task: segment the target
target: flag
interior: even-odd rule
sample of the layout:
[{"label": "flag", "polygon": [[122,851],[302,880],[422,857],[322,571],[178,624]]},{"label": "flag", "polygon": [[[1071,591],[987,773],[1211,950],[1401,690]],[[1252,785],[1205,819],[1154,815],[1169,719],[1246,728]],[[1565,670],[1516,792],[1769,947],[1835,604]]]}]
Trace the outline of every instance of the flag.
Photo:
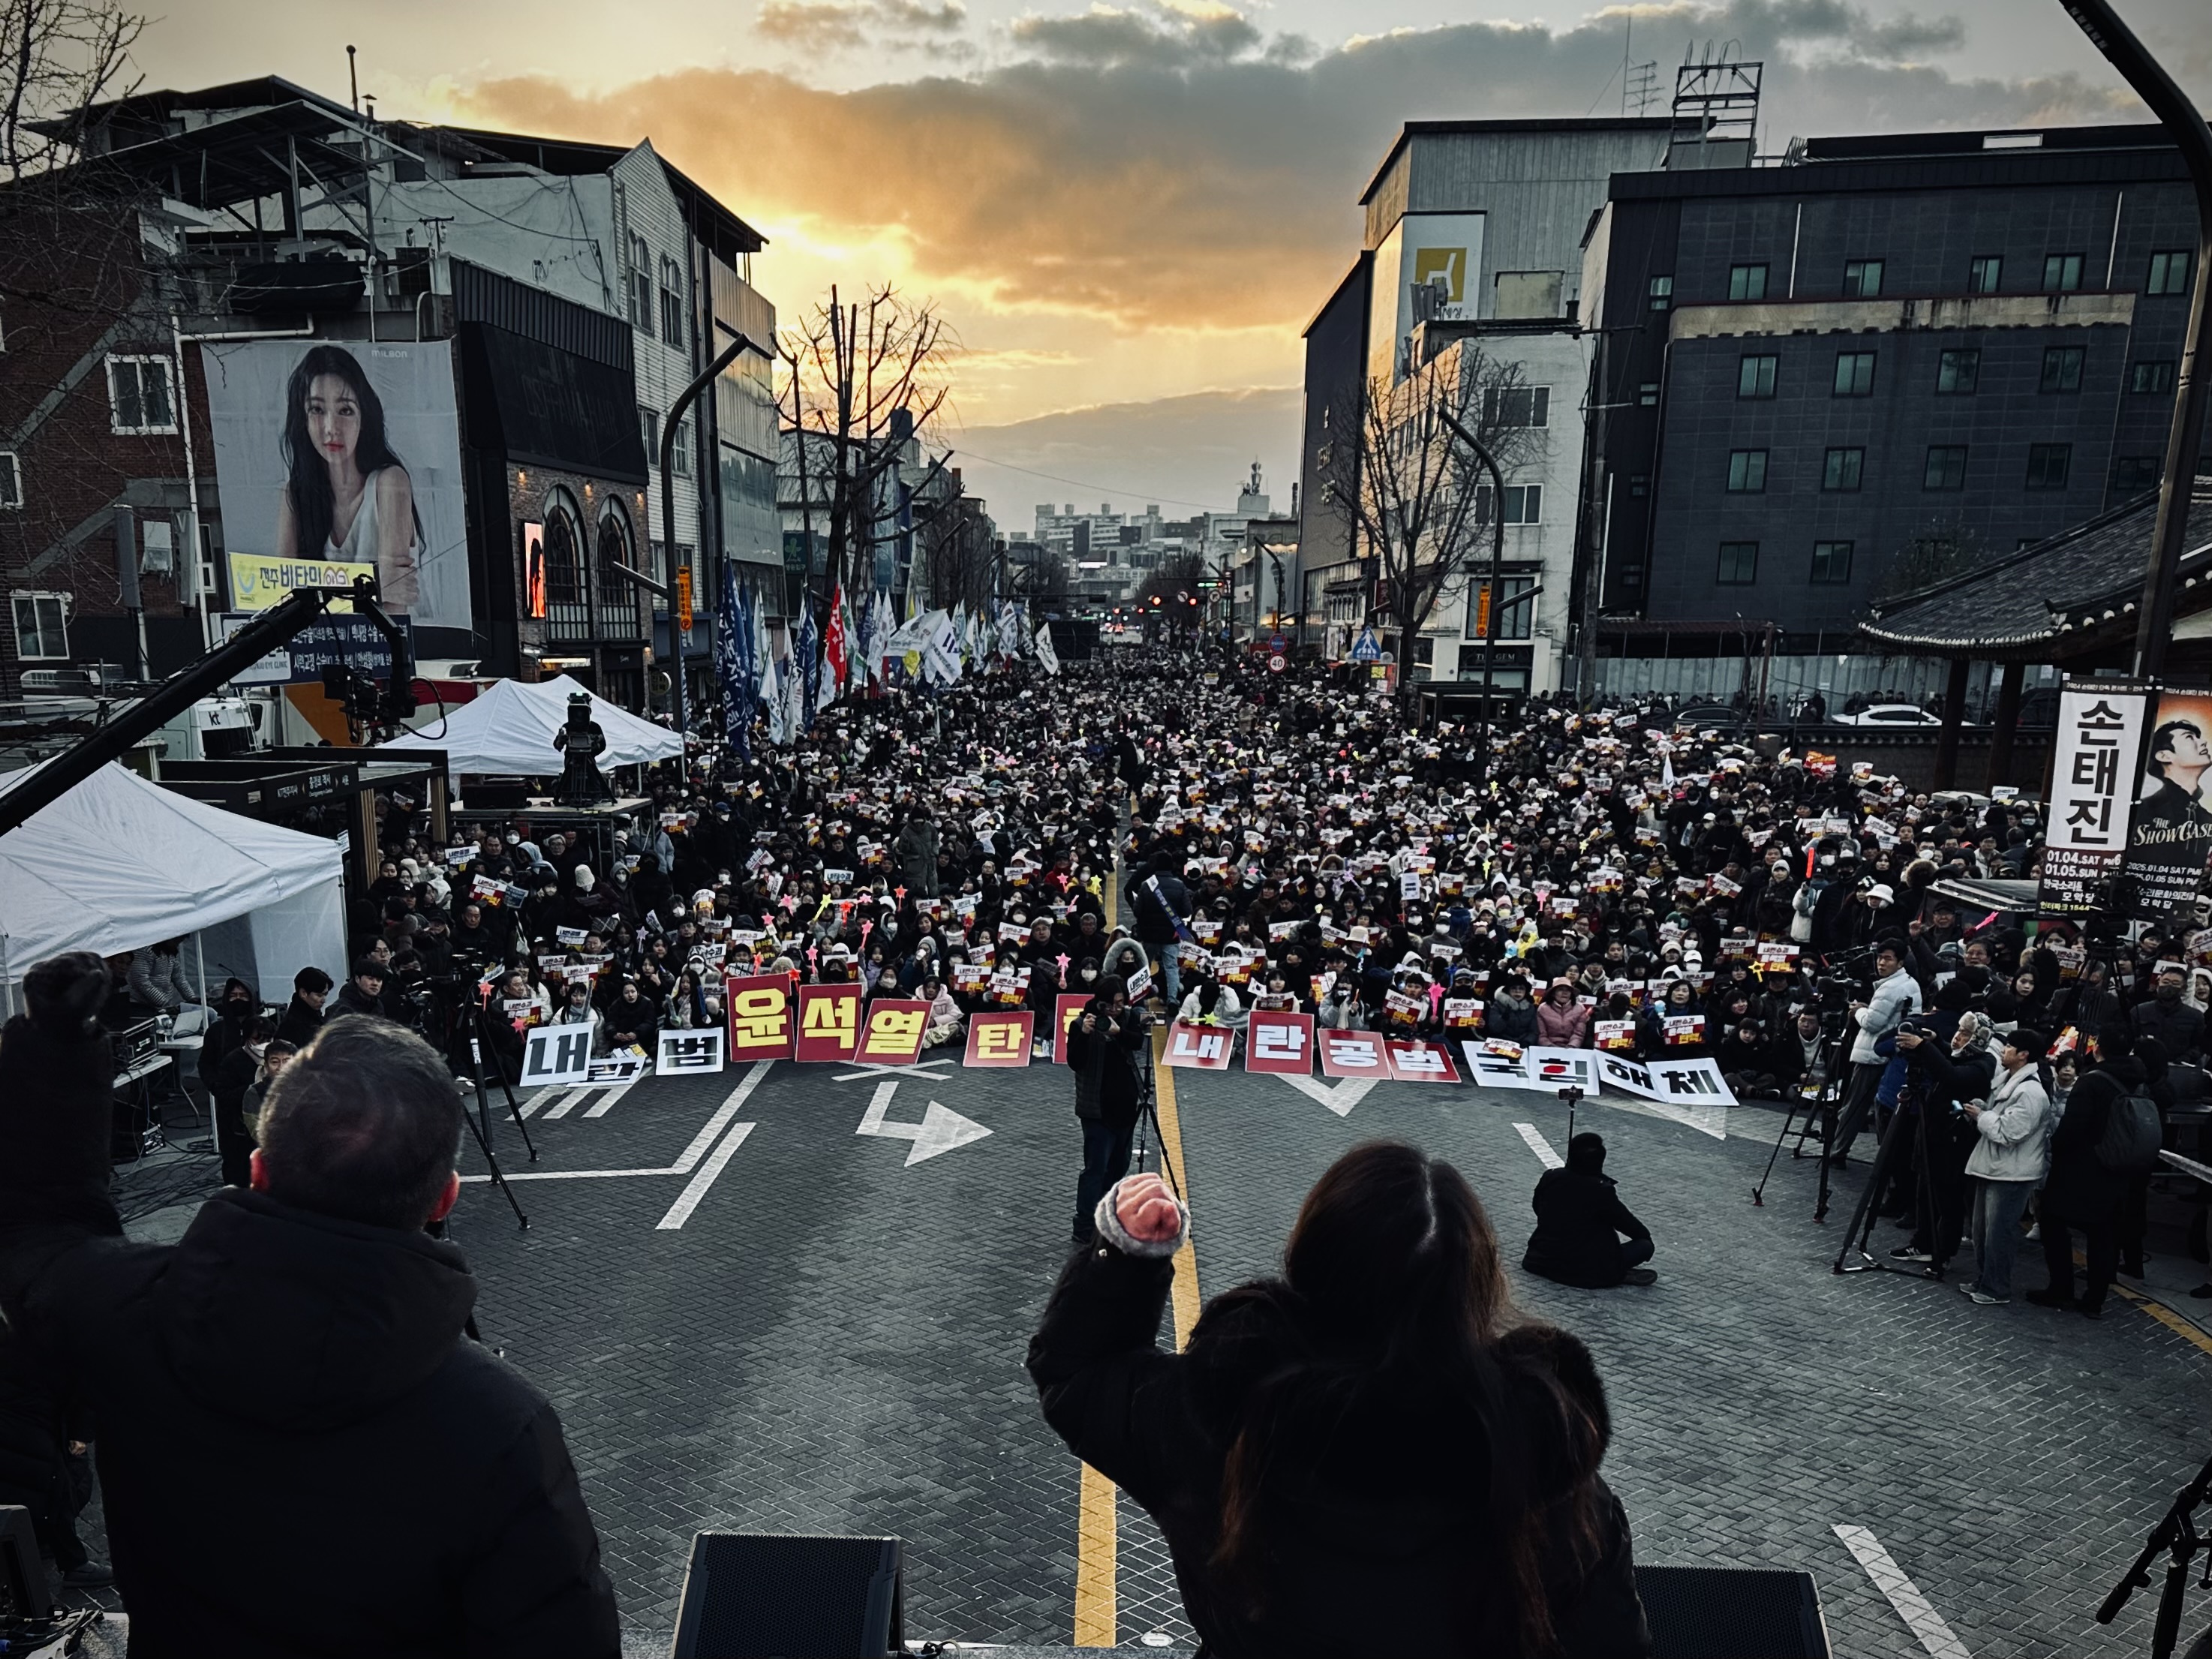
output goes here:
[{"label": "flag", "polygon": [[834,587],[829,619],[824,638],[821,684],[814,706],[818,710],[834,702],[842,688],[847,675],[846,625],[844,598],[841,583]]},{"label": "flag", "polygon": [[854,658],[849,666],[850,685],[854,691],[865,694],[876,676],[870,647],[876,633],[875,589],[871,583],[866,596],[853,611]]},{"label": "flag", "polygon": [[880,683],[887,680],[892,639],[898,629],[888,592],[879,589],[875,595],[876,620],[871,638],[867,665],[871,676]]},{"label": "flag", "polygon": [[758,694],[764,705],[769,740],[777,746],[788,745],[793,733],[787,723],[788,702],[784,689],[786,677],[783,664],[777,659],[770,650],[763,653],[763,668]]},{"label": "flag", "polygon": [[997,634],[999,654],[1012,661],[1019,658],[1025,633],[1022,601],[1001,602],[999,609]]},{"label": "flag", "polygon": [[743,660],[749,636],[734,561],[723,561],[723,580],[715,630],[714,665],[723,704],[723,723],[726,739],[739,759],[749,759],[749,730],[751,714]]},{"label": "flag", "polygon": [[791,691],[796,708],[794,731],[811,726],[817,703],[821,672],[819,642],[811,595],[802,596],[799,627],[793,645],[794,683]]},{"label": "flag", "polygon": [[1038,661],[1048,674],[1057,675],[1060,669],[1056,653],[1052,643],[1048,624],[1040,624],[1035,637],[1035,645]]}]

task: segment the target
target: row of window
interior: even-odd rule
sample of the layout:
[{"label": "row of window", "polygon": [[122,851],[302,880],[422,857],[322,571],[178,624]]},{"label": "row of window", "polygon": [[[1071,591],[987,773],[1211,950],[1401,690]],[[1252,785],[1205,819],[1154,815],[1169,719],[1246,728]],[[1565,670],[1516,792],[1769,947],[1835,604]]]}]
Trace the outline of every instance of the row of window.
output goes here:
[{"label": "row of window", "polygon": [[[2072,394],[2081,390],[2086,359],[2086,347],[2069,345],[2047,348],[2043,354],[2038,388],[2042,394]],[[1982,352],[1978,347],[1942,349],[1938,358],[1936,393],[1943,396],[1972,396],[1978,392]],[[1836,354],[1830,392],[1836,397],[1869,397],[1874,392],[1878,353],[1848,349]],[[1778,354],[1747,354],[1740,358],[1737,395],[1740,399],[1766,399],[1777,397],[1779,362]],[[2171,394],[2175,366],[2171,360],[2141,360],[2129,366],[2128,387],[2130,392]],[[1653,394],[1656,401],[1655,384],[1645,388]]]},{"label": "row of window", "polygon": [[[1814,543],[1805,580],[1813,585],[1847,585],[1850,579],[1854,543],[1848,540],[1825,540]],[[1719,544],[1716,582],[1722,586],[1751,586],[1758,580],[1760,544],[1755,541],[1729,541]]]},{"label": "row of window", "polygon": [[[681,263],[664,254],[659,258],[658,320],[659,338],[667,345],[683,349],[690,337],[688,314],[684,295],[686,286]],[[645,238],[633,234],[629,237],[629,319],[639,331],[651,334],[655,329],[654,257]]]},{"label": "row of window", "polygon": [[[2054,442],[2029,445],[2024,487],[2032,489],[2062,489],[2067,487],[2070,471],[2071,443]],[[1957,490],[1965,489],[1969,447],[1961,445],[1935,445],[1926,450],[1922,488],[1929,490]],[[1860,491],[1865,481],[1865,449],[1862,447],[1828,447],[1824,455],[1820,489],[1825,493]],[[1769,450],[1741,449],[1729,452],[1725,489],[1729,494],[1760,494],[1768,488]],[[2161,463],[2156,456],[2121,457],[2115,464],[2114,490],[2122,495],[2136,494],[2156,484]]]},{"label": "row of window", "polygon": [[[2162,250],[2151,253],[2143,289],[2150,295],[2179,295],[2190,292],[2192,252],[2189,250]],[[2081,286],[2086,256],[2079,252],[2046,254],[2043,263],[2039,291],[2047,294],[2076,292]],[[1845,260],[1839,293],[1846,298],[1878,298],[1882,291],[1886,262],[1877,258]],[[1728,299],[1736,302],[1761,301],[1768,296],[1771,266],[1765,262],[1731,264],[1728,283]],[[2003,258],[1994,254],[1972,257],[1965,289],[1968,295],[1993,295],[2002,292]],[[1668,312],[1674,302],[1674,276],[1664,273],[1650,277],[1647,286],[1648,305],[1653,312]]]},{"label": "row of window", "polygon": [[[663,423],[660,416],[648,406],[640,404],[638,410],[640,428],[648,468],[658,469]],[[692,417],[687,415],[678,424],[673,451],[673,469],[677,477],[689,477],[692,471],[692,452],[694,442]]]}]

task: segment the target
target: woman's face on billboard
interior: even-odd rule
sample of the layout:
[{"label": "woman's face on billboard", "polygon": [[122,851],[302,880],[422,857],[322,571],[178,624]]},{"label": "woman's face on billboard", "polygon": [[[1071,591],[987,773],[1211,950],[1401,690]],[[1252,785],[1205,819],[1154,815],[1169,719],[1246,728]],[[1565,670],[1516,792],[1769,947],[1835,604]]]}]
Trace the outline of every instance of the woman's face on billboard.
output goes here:
[{"label": "woman's face on billboard", "polygon": [[318,375],[308,386],[304,410],[310,435],[326,463],[336,465],[352,461],[361,431],[360,406],[352,388],[338,375]]}]

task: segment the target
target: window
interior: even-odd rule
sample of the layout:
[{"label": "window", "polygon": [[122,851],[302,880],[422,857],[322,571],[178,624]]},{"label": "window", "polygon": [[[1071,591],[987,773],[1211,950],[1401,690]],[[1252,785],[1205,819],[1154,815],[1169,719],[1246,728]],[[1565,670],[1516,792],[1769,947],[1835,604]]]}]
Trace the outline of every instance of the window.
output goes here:
[{"label": "window", "polygon": [[1872,395],[1876,354],[1873,352],[1841,352],[1837,355],[1832,394],[1838,397],[1861,397]]},{"label": "window", "polygon": [[[1542,487],[1539,485],[1507,485],[1504,491],[1504,510],[1503,522],[1507,525],[1534,525],[1541,522]],[[1475,506],[1478,517],[1486,526],[1490,520],[1492,492],[1486,485],[1478,489]]]},{"label": "window", "polygon": [[1848,260],[1844,268],[1843,291],[1844,297],[1877,297],[1881,293],[1884,264],[1883,260]]},{"label": "window", "polygon": [[2147,360],[2136,362],[2130,366],[2128,386],[2129,392],[2157,395],[2171,395],[2174,388],[2176,365],[2172,360]]},{"label": "window", "polygon": [[21,467],[19,456],[12,452],[0,452],[0,509],[21,507],[23,502]]},{"label": "window", "polygon": [[1673,283],[1672,275],[1658,275],[1650,278],[1648,285],[1648,301],[1650,311],[1664,312],[1670,310]]},{"label": "window", "polygon": [[679,349],[685,345],[688,337],[683,292],[684,288],[682,267],[672,258],[664,255],[660,260],[660,290],[661,337],[665,343]]},{"label": "window", "polygon": [[1778,356],[1772,355],[1744,356],[1740,362],[1738,391],[1739,398],[1770,398],[1775,397]]},{"label": "window", "polygon": [[1968,293],[1978,295],[1997,293],[2000,289],[2002,264],[2001,255],[1974,256],[1971,260],[1967,288]]},{"label": "window", "polygon": [[1650,483],[1649,475],[1631,475],[1628,485],[1628,494],[1632,499],[1644,499],[1648,497]]},{"label": "window", "polygon": [[1966,446],[1932,446],[1927,450],[1923,477],[1923,489],[1929,490],[1960,490],[1965,487],[1968,451]]},{"label": "window", "polygon": [[2066,488],[2070,467],[2071,443],[2046,443],[2030,445],[2025,487],[2031,489],[2063,489]]},{"label": "window", "polygon": [[1853,543],[1848,540],[1816,542],[1814,545],[1808,580],[1812,584],[1826,585],[1848,584],[1850,578]]},{"label": "window", "polygon": [[1729,493],[1764,493],[1765,485],[1768,451],[1762,449],[1732,451],[1729,459],[1727,489]]},{"label": "window", "polygon": [[653,292],[652,276],[652,256],[648,246],[643,238],[634,234],[629,238],[629,319],[635,328],[650,332],[654,325]]},{"label": "window", "polygon": [[1659,400],[1659,386],[1657,382],[1647,382],[1639,384],[1638,394],[1638,404],[1644,407],[1656,407]]},{"label": "window", "polygon": [[2186,250],[2155,252],[2151,256],[2146,291],[2151,295],[2185,295],[2190,290],[2191,253]]},{"label": "window", "polygon": [[2112,491],[2117,497],[2130,498],[2155,490],[2160,485],[2162,471],[2162,458],[2155,455],[2118,456],[2114,462]]},{"label": "window", "polygon": [[1941,351],[1936,392],[1938,395],[1972,395],[1977,390],[1980,353],[1979,349],[1953,349]]},{"label": "window", "polygon": [[2078,253],[2054,254],[2045,256],[2041,291],[2047,293],[2079,291],[2081,285],[2084,255]]},{"label": "window", "polygon": [[1729,271],[1729,297],[1731,301],[1756,301],[1765,298],[1769,266],[1762,264],[1733,265]]},{"label": "window", "polygon": [[653,410],[641,404],[637,407],[641,434],[649,469],[658,467],[661,432],[659,417]]},{"label": "window", "polygon": [[1759,544],[1755,542],[1723,542],[1719,545],[1716,580],[1718,585],[1752,585],[1756,580]]},{"label": "window", "polygon": [[1485,389],[1483,419],[1488,426],[1510,428],[1543,428],[1548,425],[1549,386],[1526,386]]},{"label": "window", "polygon": [[[1500,576],[1498,597],[1493,608],[1495,639],[1504,641],[1526,641],[1533,637],[1536,602],[1536,576],[1509,574]],[[1464,637],[1471,640],[1483,637],[1479,626],[1484,590],[1490,584],[1480,580],[1469,586]]]},{"label": "window", "polygon": [[674,473],[679,477],[690,477],[692,471],[694,433],[693,417],[688,415],[678,425],[672,447],[672,462]]},{"label": "window", "polygon": [[112,431],[119,434],[173,434],[177,430],[171,393],[171,363],[167,358],[153,356],[111,357],[106,359]]},{"label": "window", "polygon": [[18,658],[24,660],[66,660],[69,657],[65,594],[20,592],[12,595]]},{"label": "window", "polygon": [[1827,492],[1858,491],[1862,487],[1864,452],[1863,447],[1829,447],[1825,455],[1821,489]]},{"label": "window", "polygon": [[580,531],[574,519],[564,505],[550,505],[544,522],[544,549],[547,598],[554,604],[582,606],[587,602],[585,560]]},{"label": "window", "polygon": [[2043,356],[2039,392],[2043,393],[2073,393],[2080,391],[2085,349],[2078,346],[2047,348]]}]

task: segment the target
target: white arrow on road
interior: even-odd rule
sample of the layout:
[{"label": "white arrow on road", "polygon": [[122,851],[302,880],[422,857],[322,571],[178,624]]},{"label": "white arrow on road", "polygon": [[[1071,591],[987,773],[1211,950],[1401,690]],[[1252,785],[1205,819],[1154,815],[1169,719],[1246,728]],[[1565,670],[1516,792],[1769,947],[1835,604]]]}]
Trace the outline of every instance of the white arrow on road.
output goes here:
[{"label": "white arrow on road", "polygon": [[1376,1079],[1346,1079],[1338,1080],[1333,1087],[1326,1081],[1286,1073],[1277,1073],[1284,1080],[1302,1093],[1316,1101],[1340,1117],[1346,1117],[1374,1085]]},{"label": "white arrow on road", "polygon": [[856,1134],[909,1139],[913,1144],[905,1162],[905,1168],[991,1134],[991,1129],[933,1101],[928,1101],[924,1119],[920,1124],[886,1122],[884,1117],[899,1083],[894,1079],[878,1084]]}]

